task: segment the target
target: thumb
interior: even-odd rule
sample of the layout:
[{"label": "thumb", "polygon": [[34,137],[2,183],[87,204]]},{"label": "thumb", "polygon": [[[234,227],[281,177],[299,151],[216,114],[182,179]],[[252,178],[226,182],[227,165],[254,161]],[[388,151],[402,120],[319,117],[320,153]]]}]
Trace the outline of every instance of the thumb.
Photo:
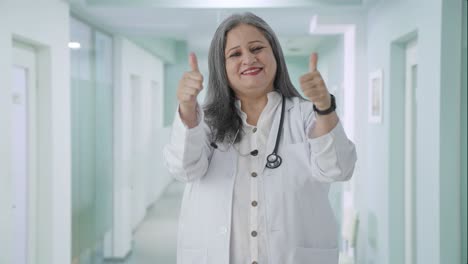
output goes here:
[{"label": "thumb", "polygon": [[318,58],[318,54],[314,52],[315,53],[312,53],[310,57],[309,68],[310,72],[313,72],[317,70],[317,64]]},{"label": "thumb", "polygon": [[189,55],[189,64],[192,71],[200,72],[199,71],[198,64],[196,55],[194,54],[196,53],[191,52]]}]

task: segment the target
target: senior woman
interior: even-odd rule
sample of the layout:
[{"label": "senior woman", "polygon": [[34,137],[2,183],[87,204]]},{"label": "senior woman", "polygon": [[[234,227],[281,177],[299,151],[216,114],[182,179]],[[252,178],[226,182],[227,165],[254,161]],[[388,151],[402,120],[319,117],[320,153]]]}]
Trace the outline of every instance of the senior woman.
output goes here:
[{"label": "senior woman", "polygon": [[197,96],[202,88],[203,77],[199,71],[195,54],[189,54],[190,71],[185,73],[180,80],[177,95],[179,105],[173,125],[170,141],[164,150],[167,167],[176,179],[186,183],[181,209],[178,236],[177,263],[230,264],[334,264],[338,263],[337,226],[328,199],[330,182],[349,180],[353,172],[356,156],[354,144],[347,138],[335,110],[335,102],[317,69],[317,54],[311,54],[309,71],[300,78],[301,87],[308,100],[302,98],[291,83],[280,45],[273,31],[262,19],[251,13],[231,15],[221,23],[214,35],[209,52],[209,78],[206,102],[202,108],[197,102]]}]

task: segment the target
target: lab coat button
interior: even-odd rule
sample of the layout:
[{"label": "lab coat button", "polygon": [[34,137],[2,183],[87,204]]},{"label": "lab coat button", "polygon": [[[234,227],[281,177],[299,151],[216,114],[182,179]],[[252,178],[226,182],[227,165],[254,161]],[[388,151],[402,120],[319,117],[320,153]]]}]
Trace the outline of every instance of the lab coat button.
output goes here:
[{"label": "lab coat button", "polygon": [[258,205],[257,201],[252,201],[251,204],[254,208],[255,207]]},{"label": "lab coat button", "polygon": [[252,231],[251,234],[252,237],[256,237],[257,236],[257,232],[256,231]]},{"label": "lab coat button", "polygon": [[257,173],[256,172],[252,172],[251,175],[253,177],[257,177]]}]

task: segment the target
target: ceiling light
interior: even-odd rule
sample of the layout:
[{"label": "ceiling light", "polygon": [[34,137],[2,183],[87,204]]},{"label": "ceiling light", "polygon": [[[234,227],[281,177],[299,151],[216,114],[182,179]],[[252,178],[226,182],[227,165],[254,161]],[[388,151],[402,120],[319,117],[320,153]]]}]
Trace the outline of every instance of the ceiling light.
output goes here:
[{"label": "ceiling light", "polygon": [[316,31],[317,27],[317,15],[314,15],[311,20],[310,22],[310,26],[309,31],[310,33],[314,33]]},{"label": "ceiling light", "polygon": [[80,49],[81,46],[79,42],[69,42],[68,45],[69,48],[72,49]]}]

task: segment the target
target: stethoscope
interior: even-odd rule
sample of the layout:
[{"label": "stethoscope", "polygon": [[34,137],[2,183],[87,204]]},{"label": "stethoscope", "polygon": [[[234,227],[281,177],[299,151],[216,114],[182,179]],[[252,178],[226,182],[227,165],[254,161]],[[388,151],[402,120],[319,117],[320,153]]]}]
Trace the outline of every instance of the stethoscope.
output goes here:
[{"label": "stethoscope", "polygon": [[[272,153],[267,156],[266,161],[266,167],[270,169],[274,169],[279,167],[282,163],[282,159],[280,155],[278,155],[278,151],[279,143],[281,137],[281,133],[283,129],[284,116],[285,108],[285,98],[283,94],[282,97],[282,104],[280,121],[274,149],[273,149]],[[219,149],[217,144],[213,142],[212,141],[210,145],[214,148],[224,152],[228,150],[223,150]],[[256,155],[258,154],[258,150],[255,150],[248,153],[252,155]],[[233,145],[233,143],[235,140],[239,131],[237,131],[235,136],[229,147]]]}]

